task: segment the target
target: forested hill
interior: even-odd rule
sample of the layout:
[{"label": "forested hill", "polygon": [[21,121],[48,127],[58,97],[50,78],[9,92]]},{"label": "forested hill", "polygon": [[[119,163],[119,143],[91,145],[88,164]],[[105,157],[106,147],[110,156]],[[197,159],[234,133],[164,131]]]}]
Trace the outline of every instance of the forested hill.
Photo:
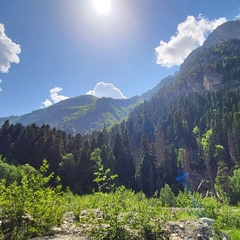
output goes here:
[{"label": "forested hill", "polygon": [[111,126],[119,122],[128,116],[130,112],[134,109],[134,107],[144,100],[140,97],[134,97],[127,99],[98,98],[93,96],[87,95],[71,98],[62,101],[49,107],[33,111],[33,112],[19,116],[13,116],[6,118],[0,118],[0,122],[1,126],[7,119],[13,124],[20,123],[26,126],[33,123],[39,126],[47,124],[58,129],[63,130],[71,134],[81,133],[85,133],[90,132],[94,130],[103,129],[104,126],[107,127]]},{"label": "forested hill", "polygon": [[[114,180],[116,185],[124,185],[137,191],[143,191],[147,196],[151,196],[158,190],[162,189],[165,183],[169,184],[175,193],[186,187],[194,191],[218,193],[221,198],[227,195],[232,203],[237,203],[240,197],[239,189],[235,189],[229,182],[229,176],[235,178],[233,169],[239,169],[240,159],[240,92],[239,83],[240,79],[239,64],[239,39],[229,39],[198,52],[188,64],[184,64],[175,80],[168,85],[160,89],[158,93],[149,100],[137,106],[127,119],[109,129],[94,131],[87,135],[78,134],[71,136],[60,130],[52,129],[47,124],[39,127],[34,124],[26,127],[21,124],[12,125],[6,121],[0,130],[0,154],[10,163],[20,164],[29,163],[38,169],[44,157],[49,162],[51,171],[60,176],[64,187],[69,186],[74,192],[82,194],[92,192],[97,186],[93,181],[95,172],[98,165],[94,159],[101,159],[102,169],[102,174],[106,173],[107,168],[111,169],[110,174],[115,174],[119,176]],[[176,180],[180,170],[189,173],[190,183],[186,181],[184,186]]]}]

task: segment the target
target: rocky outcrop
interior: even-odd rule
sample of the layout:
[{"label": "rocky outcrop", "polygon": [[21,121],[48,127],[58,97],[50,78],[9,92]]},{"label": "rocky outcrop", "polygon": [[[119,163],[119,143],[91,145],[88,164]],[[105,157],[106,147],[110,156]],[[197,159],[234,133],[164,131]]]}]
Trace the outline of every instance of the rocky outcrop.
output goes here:
[{"label": "rocky outcrop", "polygon": [[222,74],[212,72],[211,74],[205,73],[203,77],[203,85],[206,90],[212,90],[216,88],[216,86],[220,85],[222,83],[223,79],[223,78]]},{"label": "rocky outcrop", "polygon": [[62,223],[59,227],[52,228],[51,235],[41,237],[31,238],[31,240],[76,240],[87,240],[91,239],[89,238],[88,237],[84,231],[84,229],[78,226],[77,226],[75,217],[73,212],[67,212],[64,216]]},{"label": "rocky outcrop", "polygon": [[[163,239],[170,240],[208,240],[215,239],[230,240],[227,236],[215,230],[214,225],[214,220],[207,218],[202,218],[197,221],[179,221],[175,222],[171,221],[167,222],[163,227],[162,231],[162,235]],[[76,223],[74,214],[71,212],[65,214],[63,221],[61,226],[57,227],[52,230],[52,235],[41,237],[33,238],[30,240],[67,240],[65,239],[74,240],[85,240],[94,239],[87,236],[86,231],[86,226],[78,226]],[[133,239],[139,239],[137,237]]]},{"label": "rocky outcrop", "polygon": [[198,221],[188,221],[168,222],[166,223],[163,229],[163,233],[166,239],[173,240],[202,240],[217,239],[228,240],[229,238],[225,235],[216,231],[214,228],[214,221],[210,219],[206,218],[202,218]]}]

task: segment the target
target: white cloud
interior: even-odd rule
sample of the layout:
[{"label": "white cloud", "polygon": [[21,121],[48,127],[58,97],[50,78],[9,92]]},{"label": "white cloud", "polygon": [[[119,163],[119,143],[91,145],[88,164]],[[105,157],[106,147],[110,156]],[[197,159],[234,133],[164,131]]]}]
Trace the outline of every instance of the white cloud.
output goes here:
[{"label": "white cloud", "polygon": [[218,26],[222,24],[228,20],[225,18],[220,18],[212,20],[212,21],[207,19],[200,15],[197,20],[192,16],[188,16],[186,20],[178,25],[176,35],[170,38],[169,42],[160,41],[160,45],[155,49],[157,56],[156,63],[168,68],[172,67],[176,65],[180,65],[191,52],[196,48],[202,45],[209,34],[211,32]]},{"label": "white cloud", "polygon": [[[1,78],[0,80],[0,84],[2,82]],[[0,86],[0,88],[0,93],[2,90]]]},{"label": "white cloud", "polygon": [[240,20],[240,14],[236,16],[235,15],[235,20]]},{"label": "white cloud", "polygon": [[50,96],[53,102],[56,103],[63,100],[68,99],[68,98],[67,96],[59,95],[58,94],[61,90],[62,92],[62,88],[58,87],[56,87],[52,89],[48,92],[50,92]]},{"label": "white cloud", "polygon": [[45,106],[43,107],[48,107],[52,105],[52,102],[48,99],[47,99],[43,102],[41,103]]},{"label": "white cloud", "polygon": [[0,72],[5,73],[7,73],[10,67],[10,64],[13,63],[19,63],[20,59],[19,60],[18,54],[20,54],[21,50],[20,45],[13,42],[12,41],[5,33],[5,29],[3,24],[0,23],[0,65]]},{"label": "white cloud", "polygon": [[61,95],[58,95],[59,92],[63,90],[61,89],[63,88],[57,87],[50,89],[50,96],[51,100],[47,99],[43,102],[41,103],[45,106],[43,107],[48,107],[63,100],[68,99],[69,97]]},{"label": "white cloud", "polygon": [[112,83],[108,83],[100,82],[98,83],[97,83],[94,89],[95,90],[91,90],[86,93],[88,95],[93,95],[100,98],[103,97],[110,97],[114,99],[126,99],[126,98],[120,90],[121,89],[116,88]]},{"label": "white cloud", "polygon": [[[235,16],[234,20],[240,20],[240,14],[236,15],[238,16]],[[238,10],[240,10],[240,7],[238,7]]]}]

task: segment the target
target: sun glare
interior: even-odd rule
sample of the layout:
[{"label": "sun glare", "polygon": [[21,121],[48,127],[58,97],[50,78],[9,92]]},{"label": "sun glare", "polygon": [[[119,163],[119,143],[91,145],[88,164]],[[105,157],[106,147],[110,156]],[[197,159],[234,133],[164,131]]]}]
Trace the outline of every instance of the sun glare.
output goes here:
[{"label": "sun glare", "polygon": [[100,13],[105,14],[109,12],[110,12],[111,8],[111,4],[110,0],[93,0],[92,2],[95,9]]}]

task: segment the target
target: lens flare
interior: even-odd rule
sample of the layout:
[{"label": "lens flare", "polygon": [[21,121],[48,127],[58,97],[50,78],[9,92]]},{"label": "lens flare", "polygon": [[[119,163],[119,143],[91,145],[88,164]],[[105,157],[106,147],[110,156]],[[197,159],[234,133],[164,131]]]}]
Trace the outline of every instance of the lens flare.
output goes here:
[{"label": "lens flare", "polygon": [[109,0],[93,0],[92,2],[94,7],[99,13],[104,14],[105,14],[111,11],[111,1]]}]

